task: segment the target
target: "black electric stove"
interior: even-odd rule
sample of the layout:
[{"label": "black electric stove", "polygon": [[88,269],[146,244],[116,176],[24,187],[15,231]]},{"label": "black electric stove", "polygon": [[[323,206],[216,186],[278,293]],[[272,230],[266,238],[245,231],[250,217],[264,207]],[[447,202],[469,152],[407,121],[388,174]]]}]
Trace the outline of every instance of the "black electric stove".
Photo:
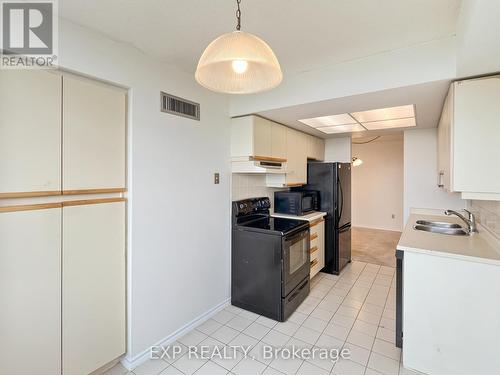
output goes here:
[{"label": "black electric stove", "polygon": [[308,295],[309,291],[310,257],[309,250],[310,244],[309,225],[307,221],[282,218],[274,218],[270,216],[270,200],[266,197],[233,202],[232,223],[232,304],[242,308],[268,317],[280,321],[285,321]]}]

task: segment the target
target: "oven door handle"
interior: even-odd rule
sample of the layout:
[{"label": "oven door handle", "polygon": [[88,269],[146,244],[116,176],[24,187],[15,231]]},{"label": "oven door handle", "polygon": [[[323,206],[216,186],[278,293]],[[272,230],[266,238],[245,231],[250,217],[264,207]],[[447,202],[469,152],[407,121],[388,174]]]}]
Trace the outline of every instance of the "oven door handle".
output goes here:
[{"label": "oven door handle", "polygon": [[290,302],[298,296],[302,290],[309,282],[309,280],[305,280],[303,284],[288,298],[288,302]]}]

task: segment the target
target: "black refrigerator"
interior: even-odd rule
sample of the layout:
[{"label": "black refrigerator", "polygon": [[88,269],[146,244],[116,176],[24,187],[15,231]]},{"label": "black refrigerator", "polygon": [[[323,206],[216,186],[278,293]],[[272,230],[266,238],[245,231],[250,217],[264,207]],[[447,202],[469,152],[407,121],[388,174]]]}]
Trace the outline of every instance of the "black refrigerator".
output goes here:
[{"label": "black refrigerator", "polygon": [[315,190],[319,191],[320,199],[320,211],[327,212],[325,219],[325,267],[321,270],[324,272],[338,275],[343,268],[351,261],[351,163],[334,163],[308,162],[308,184],[296,189],[298,190]]}]

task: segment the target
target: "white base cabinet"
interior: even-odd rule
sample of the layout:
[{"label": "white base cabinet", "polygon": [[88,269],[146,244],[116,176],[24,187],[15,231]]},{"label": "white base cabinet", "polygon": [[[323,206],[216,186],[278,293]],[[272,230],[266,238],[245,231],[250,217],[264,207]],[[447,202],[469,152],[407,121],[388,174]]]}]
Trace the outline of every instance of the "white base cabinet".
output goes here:
[{"label": "white base cabinet", "polygon": [[125,310],[125,202],[115,202],[87,205],[76,205],[63,208],[63,235],[62,322],[63,329],[62,350],[63,374],[85,375],[105,365],[125,352],[125,333],[126,329]]},{"label": "white base cabinet", "polygon": [[61,208],[52,208],[29,211],[0,212],[0,363],[0,374],[19,375],[48,374],[57,375],[61,372]]},{"label": "white base cabinet", "polygon": [[462,193],[463,199],[477,199],[500,200],[500,175],[497,171],[497,167],[500,163],[500,154],[498,147],[500,136],[500,127],[498,123],[500,116],[500,76],[495,76],[454,82],[451,86],[444,106],[438,129],[438,152],[439,180],[438,184],[448,191]]}]

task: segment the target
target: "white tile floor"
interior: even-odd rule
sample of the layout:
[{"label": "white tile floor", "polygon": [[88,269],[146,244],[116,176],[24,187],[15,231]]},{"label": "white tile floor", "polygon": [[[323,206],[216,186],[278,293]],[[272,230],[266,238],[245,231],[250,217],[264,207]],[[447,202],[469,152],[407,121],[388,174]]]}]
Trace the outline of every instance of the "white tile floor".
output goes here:
[{"label": "white tile floor", "polygon": [[[160,359],[150,360],[137,368],[132,372],[128,372],[119,364],[105,375],[176,375],[230,374],[239,375],[289,375],[293,374],[316,375],[411,375],[415,373],[405,369],[400,365],[401,351],[394,346],[395,314],[395,268],[355,261],[348,265],[339,276],[320,273],[312,280],[310,294],[293,315],[283,324],[233,306],[229,306],[177,341],[184,346],[206,345],[217,346],[251,346],[250,356],[255,359],[245,358],[241,352],[232,360],[213,359],[207,360],[187,358],[187,354],[173,361]],[[276,347],[288,346],[327,348],[350,348],[351,359],[341,359],[335,364],[328,360],[262,359],[261,348],[265,345]]]}]

